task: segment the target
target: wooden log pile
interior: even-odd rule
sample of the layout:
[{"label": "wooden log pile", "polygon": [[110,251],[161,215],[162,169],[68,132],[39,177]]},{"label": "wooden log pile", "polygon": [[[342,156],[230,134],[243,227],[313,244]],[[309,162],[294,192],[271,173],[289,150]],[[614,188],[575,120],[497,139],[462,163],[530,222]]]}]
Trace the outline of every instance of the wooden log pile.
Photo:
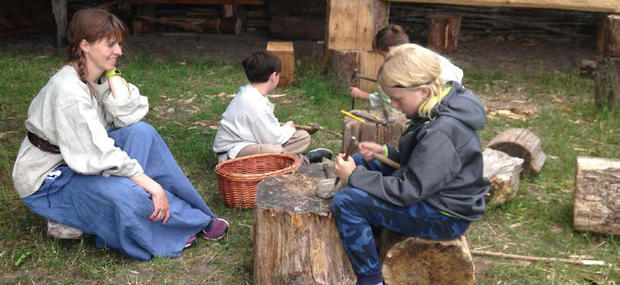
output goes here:
[{"label": "wooden log pile", "polygon": [[54,27],[54,18],[52,14],[51,1],[46,1],[25,0],[23,1],[3,1],[0,11],[0,38],[27,34],[45,31],[53,31]]},{"label": "wooden log pile", "polygon": [[390,22],[401,25],[407,29],[410,34],[412,41],[424,43],[428,36],[427,21],[427,15],[439,13],[444,14],[462,16],[461,33],[464,36],[496,36],[530,38],[549,38],[566,37],[591,40],[596,33],[598,27],[605,15],[604,13],[545,9],[497,7],[478,7],[451,5],[410,3],[395,3],[390,4]]}]

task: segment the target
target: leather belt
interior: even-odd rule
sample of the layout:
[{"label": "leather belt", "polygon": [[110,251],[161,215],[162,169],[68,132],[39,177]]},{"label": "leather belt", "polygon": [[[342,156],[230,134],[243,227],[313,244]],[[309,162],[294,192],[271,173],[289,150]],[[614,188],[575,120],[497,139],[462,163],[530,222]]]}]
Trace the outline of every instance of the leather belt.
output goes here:
[{"label": "leather belt", "polygon": [[55,154],[60,154],[60,152],[59,147],[48,142],[48,141],[41,138],[31,132],[28,132],[27,136],[31,144],[44,151],[47,152]]}]

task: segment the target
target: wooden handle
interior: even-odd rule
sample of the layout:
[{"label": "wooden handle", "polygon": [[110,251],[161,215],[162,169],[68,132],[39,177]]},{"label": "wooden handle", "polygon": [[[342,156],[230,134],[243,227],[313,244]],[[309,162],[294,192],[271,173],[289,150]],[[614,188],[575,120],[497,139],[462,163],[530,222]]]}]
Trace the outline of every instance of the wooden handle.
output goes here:
[{"label": "wooden handle", "polygon": [[400,167],[399,163],[396,162],[390,159],[383,155],[379,154],[376,154],[375,153],[374,158],[382,162],[383,163],[388,165],[396,169],[399,169]]}]

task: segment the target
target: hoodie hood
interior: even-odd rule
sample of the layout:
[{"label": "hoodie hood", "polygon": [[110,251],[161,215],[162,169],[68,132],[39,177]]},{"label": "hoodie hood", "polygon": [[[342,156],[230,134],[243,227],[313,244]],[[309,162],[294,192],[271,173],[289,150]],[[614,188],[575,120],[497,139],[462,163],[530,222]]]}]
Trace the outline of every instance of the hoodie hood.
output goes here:
[{"label": "hoodie hood", "polygon": [[452,86],[450,91],[437,107],[432,112],[432,116],[450,116],[462,122],[474,130],[478,131],[484,127],[485,121],[485,110],[481,102],[473,92],[456,82],[451,82]]}]

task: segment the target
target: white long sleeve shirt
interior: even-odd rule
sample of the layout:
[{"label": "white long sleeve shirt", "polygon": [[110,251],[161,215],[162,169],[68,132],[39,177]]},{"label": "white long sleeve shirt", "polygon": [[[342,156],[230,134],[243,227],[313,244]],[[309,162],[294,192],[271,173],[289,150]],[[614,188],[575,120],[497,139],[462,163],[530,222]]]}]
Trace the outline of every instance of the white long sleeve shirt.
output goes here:
[{"label": "white long sleeve shirt", "polygon": [[87,85],[81,81],[74,67],[66,65],[57,72],[40,91],[30,104],[25,125],[27,130],[59,147],[61,154],[55,154],[43,151],[31,144],[27,137],[23,140],[18,153],[12,174],[14,186],[21,198],[26,197],[37,191],[48,173],[59,165],[65,163],[75,172],[86,175],[93,175],[134,177],[143,173],[143,169],[136,160],[129,157],[127,153],[114,145],[114,140],[107,135],[107,130],[113,127],[122,127],[138,122],[148,113],[148,99],[140,94],[136,86],[129,84],[131,97],[113,99],[106,77],[102,77],[101,84],[90,83],[95,91],[95,98],[91,96]]},{"label": "white long sleeve shirt", "polygon": [[232,158],[236,158],[240,150],[248,145],[255,144],[268,144],[281,145],[288,141],[294,133],[295,129],[286,125],[280,126],[278,119],[274,116],[274,104],[269,101],[267,97],[262,94],[250,84],[241,87],[223,114],[217,130],[213,146],[213,150],[218,156],[219,161],[225,161],[228,157]]}]

